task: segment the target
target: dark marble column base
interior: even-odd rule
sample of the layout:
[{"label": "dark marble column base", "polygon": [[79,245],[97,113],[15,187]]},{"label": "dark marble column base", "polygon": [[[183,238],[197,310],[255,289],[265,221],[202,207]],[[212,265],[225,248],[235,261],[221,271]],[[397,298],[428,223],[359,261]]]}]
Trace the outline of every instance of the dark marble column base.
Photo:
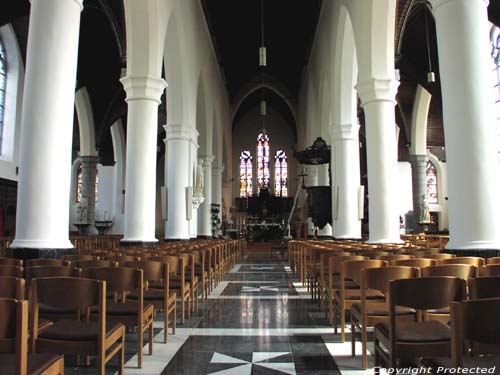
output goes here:
[{"label": "dark marble column base", "polygon": [[168,238],[164,239],[164,242],[189,242],[192,240],[188,239],[181,239],[169,238],[167,239]]},{"label": "dark marble column base", "polygon": [[444,249],[443,253],[453,254],[457,256],[457,257],[464,256],[473,256],[487,258],[496,257],[500,256],[500,249]]},{"label": "dark marble column base", "polygon": [[6,255],[13,258],[25,260],[35,259],[42,258],[60,258],[66,255],[77,255],[77,251],[75,248],[67,249],[45,249],[23,248],[10,248],[6,250]]},{"label": "dark marble column base", "polygon": [[348,242],[357,241],[362,241],[362,239],[360,238],[338,238],[332,237],[332,239],[336,241],[341,241],[339,242],[344,241]]},{"label": "dark marble column base", "polygon": [[197,239],[213,239],[213,237],[211,236],[203,235],[199,235],[198,234]]},{"label": "dark marble column base", "polygon": [[332,240],[333,238],[332,236],[326,235],[319,235],[318,234],[317,239],[322,240]]},{"label": "dark marble column base", "polygon": [[120,242],[120,246],[123,247],[154,247],[159,243],[156,241],[125,241],[121,240]]}]

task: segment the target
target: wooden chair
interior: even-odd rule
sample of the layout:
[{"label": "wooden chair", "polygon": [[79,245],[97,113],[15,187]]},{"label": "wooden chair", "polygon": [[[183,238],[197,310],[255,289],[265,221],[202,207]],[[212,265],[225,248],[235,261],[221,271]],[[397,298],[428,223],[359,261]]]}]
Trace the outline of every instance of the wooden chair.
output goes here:
[{"label": "wooden chair", "polygon": [[[120,265],[127,267],[139,268],[143,270],[143,276],[145,285],[144,298],[145,301],[154,305],[155,311],[162,310],[164,318],[164,343],[167,343],[168,329],[168,319],[171,314],[172,316],[172,333],[175,334],[176,330],[176,316],[177,312],[176,303],[176,293],[171,291],[169,287],[169,267],[168,263],[163,263],[159,261],[148,260],[146,261],[125,262]],[[135,300],[139,298],[138,293],[131,293],[127,295],[127,299]],[[149,288],[149,283],[157,285],[163,285],[163,287],[155,290]]]},{"label": "wooden chair", "polygon": [[[122,323],[129,328],[138,328],[138,338],[137,342],[138,348],[138,367],[142,369],[143,357],[143,337],[145,332],[148,331],[149,354],[151,355],[153,351],[153,323],[154,307],[152,303],[144,304],[144,286],[143,273],[142,269],[117,267],[111,267],[107,268],[98,268],[94,269],[94,275],[96,279],[106,281],[106,287],[108,292],[112,292],[123,296],[122,302],[115,301],[107,303],[106,310],[106,318],[108,322],[117,322]],[[132,302],[126,301],[126,293],[137,292],[137,298],[131,298]]]},{"label": "wooden chair", "polygon": [[[345,316],[347,311],[349,311],[354,303],[360,303],[361,297],[361,289],[346,289],[346,281],[353,281],[359,285],[361,278],[361,271],[370,268],[378,268],[387,266],[387,262],[380,260],[350,260],[342,262],[341,266],[340,283],[340,289],[335,292],[334,297],[334,325],[335,333],[337,333],[337,314],[340,318],[341,337],[340,335],[341,342],[345,342]],[[365,293],[366,299],[372,300],[383,299],[384,295],[380,291],[374,290],[367,290]]]},{"label": "wooden chair", "polygon": [[[368,258],[360,255],[353,255],[350,253],[343,252],[339,252],[328,256],[328,309],[330,324],[334,325],[334,296],[336,292],[340,289],[340,271],[341,265],[343,261],[352,260],[364,260]],[[356,288],[360,286],[353,283],[349,283],[351,284],[346,284],[346,287],[351,287]]]},{"label": "wooden chair", "polygon": [[495,298],[500,297],[500,276],[487,276],[485,277],[481,277],[475,278],[470,280],[470,298],[474,299]]},{"label": "wooden chair", "polygon": [[91,255],[66,255],[61,259],[67,260],[73,263],[77,261],[91,260],[95,260],[99,259],[99,257]]},{"label": "wooden chair", "polygon": [[[106,324],[106,281],[77,278],[54,277],[33,279],[32,286],[33,312],[31,316],[33,331],[33,353],[49,353],[90,356],[95,354],[98,358],[98,375],[105,375],[105,365],[115,354],[119,353],[119,374],[124,375],[125,328],[123,324],[117,323]],[[57,308],[85,311],[92,307],[97,307],[97,322],[79,319],[58,321],[43,331],[38,333],[39,303]]]},{"label": "wooden chair", "polygon": [[76,267],[83,269],[83,273],[85,276],[85,270],[93,268],[112,267],[116,266],[119,264],[117,262],[110,260],[97,260],[93,259],[95,260],[79,260],[74,263]]},{"label": "wooden chair", "polygon": [[0,265],[0,276],[8,276],[12,277],[23,278],[24,276],[24,269],[21,267],[13,265]]},{"label": "wooden chair", "polygon": [[390,263],[395,261],[402,260],[407,260],[415,258],[415,256],[414,255],[404,254],[392,254],[388,255],[384,255],[377,257],[377,259],[382,260],[384,260]]},{"label": "wooden chair", "polygon": [[2,318],[0,321],[0,353],[10,353],[8,354],[0,354],[0,373],[8,375],[64,375],[64,358],[60,355],[44,354],[28,355],[28,301],[22,300],[0,298],[0,315]]},{"label": "wooden chair", "polygon": [[6,257],[0,257],[0,265],[8,265],[22,267],[23,265],[23,261],[19,259],[10,258]]},{"label": "wooden chair", "polygon": [[[386,297],[390,280],[420,277],[419,268],[400,266],[389,266],[387,267],[362,269],[361,274],[361,298],[360,303],[353,303],[351,309],[351,334],[352,356],[355,356],[355,341],[356,327],[360,328],[362,339],[362,368],[366,369],[368,364],[367,353],[367,328],[372,327],[381,322],[388,322],[389,318],[389,310],[386,300],[368,300],[366,294],[370,291],[379,291]],[[397,308],[396,311],[397,318],[401,320],[414,320],[416,311],[408,308]]]},{"label": "wooden chair", "polygon": [[487,299],[477,299],[451,303],[451,355],[447,357],[438,357],[424,358],[422,364],[427,367],[450,369],[462,369],[461,373],[473,373],[478,369],[493,369],[499,365],[500,361],[500,320],[491,318],[500,316],[500,298],[489,298]]},{"label": "wooden chair", "polygon": [[414,259],[398,260],[393,261],[389,264],[396,266],[400,266],[415,267],[422,268],[429,267],[435,265],[437,261],[433,259],[423,258],[412,258]]},{"label": "wooden chair", "polygon": [[185,281],[190,284],[190,290],[191,310],[193,314],[198,308],[198,304],[199,298],[198,299],[199,291],[199,279],[196,274],[195,265],[195,258],[192,252],[183,252],[178,254],[178,256],[183,258],[186,265]]},{"label": "wooden chair", "polygon": [[0,276],[0,298],[10,298],[14,299],[21,300],[25,298],[25,280],[21,278],[12,277],[6,276]]},{"label": "wooden chair", "polygon": [[487,265],[494,264],[500,264],[500,257],[494,257],[486,259]]},{"label": "wooden chair", "polygon": [[[190,318],[191,304],[190,300],[191,296],[191,292],[190,291],[191,287],[190,283],[186,281],[186,264],[184,258],[172,255],[166,255],[168,256],[153,257],[149,259],[159,261],[169,264],[169,286],[170,292],[175,292],[181,301],[181,321],[183,325],[185,322],[185,317]],[[149,284],[149,288],[153,290],[156,289],[164,289],[164,283],[153,283],[153,282]]]},{"label": "wooden chair", "polygon": [[[427,356],[450,356],[450,328],[440,321],[421,319],[426,310],[446,308],[453,301],[460,301],[466,297],[465,280],[452,277],[426,277],[420,278],[394,280],[389,283],[389,323],[377,323],[374,328],[375,374],[379,374],[380,367],[396,369],[398,359],[410,359]],[[397,319],[396,306],[407,307],[424,312],[417,314],[418,320],[413,322],[402,322]]]},{"label": "wooden chair", "polygon": [[25,263],[25,268],[39,266],[70,266],[71,262],[67,260],[63,259],[44,258],[40,258],[38,259],[34,259],[26,260]]},{"label": "wooden chair", "polygon": [[457,257],[453,258],[445,259],[440,260],[441,264],[467,264],[472,265],[477,267],[484,266],[485,264],[485,260],[484,258],[476,257]]},{"label": "wooden chair", "polygon": [[494,264],[489,264],[485,266],[480,267],[479,270],[479,276],[500,276],[500,264],[498,264],[492,263]]}]

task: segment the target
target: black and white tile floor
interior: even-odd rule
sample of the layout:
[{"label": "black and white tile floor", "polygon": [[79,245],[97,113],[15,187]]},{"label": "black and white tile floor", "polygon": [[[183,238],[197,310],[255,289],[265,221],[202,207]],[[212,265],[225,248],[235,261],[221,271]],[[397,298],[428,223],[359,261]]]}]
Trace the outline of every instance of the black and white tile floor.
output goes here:
[{"label": "black and white tile floor", "polygon": [[[136,347],[133,334],[127,336],[130,353],[126,358],[125,373],[147,375],[174,374],[204,375],[208,374],[227,375],[285,375],[325,375],[329,374],[356,375],[373,374],[373,369],[360,371],[360,357],[351,357],[351,342],[340,343],[338,335],[333,335],[333,330],[316,304],[312,302],[305,288],[298,282],[287,266],[285,259],[271,258],[266,253],[249,253],[240,264],[236,265],[212,293],[206,302],[200,305],[198,312],[177,329],[176,335],[169,335],[167,345],[160,342],[163,335],[160,315],[155,323],[155,341],[153,355],[144,355],[143,369],[138,369],[136,354],[132,354]],[[67,367],[66,374],[95,374],[95,368]],[[111,363],[107,372],[112,375],[116,370]]]}]

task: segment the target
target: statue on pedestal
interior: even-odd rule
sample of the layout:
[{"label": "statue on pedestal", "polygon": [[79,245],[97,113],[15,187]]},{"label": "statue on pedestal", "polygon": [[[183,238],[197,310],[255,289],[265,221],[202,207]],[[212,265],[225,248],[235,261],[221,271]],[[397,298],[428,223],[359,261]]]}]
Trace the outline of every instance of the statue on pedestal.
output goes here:
[{"label": "statue on pedestal", "polygon": [[74,224],[88,224],[88,205],[87,198],[82,197],[79,202],[76,209],[76,223]]},{"label": "statue on pedestal", "polygon": [[419,223],[426,224],[431,223],[431,219],[429,207],[426,194],[423,194],[422,197],[420,205],[420,218]]},{"label": "statue on pedestal", "polygon": [[198,159],[198,163],[197,165],[195,177],[195,181],[192,198],[193,208],[196,209],[204,202],[203,190],[204,186],[204,179],[203,170],[202,159]]}]

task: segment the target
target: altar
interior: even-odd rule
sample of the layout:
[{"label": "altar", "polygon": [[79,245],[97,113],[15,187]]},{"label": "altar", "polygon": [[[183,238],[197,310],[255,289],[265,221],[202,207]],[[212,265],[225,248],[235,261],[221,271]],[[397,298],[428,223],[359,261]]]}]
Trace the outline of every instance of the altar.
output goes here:
[{"label": "altar", "polygon": [[248,241],[259,242],[268,242],[274,240],[278,240],[283,238],[284,232],[284,228],[283,224],[277,223],[270,223],[263,222],[259,223],[250,223],[246,224],[245,232],[245,236]]}]

